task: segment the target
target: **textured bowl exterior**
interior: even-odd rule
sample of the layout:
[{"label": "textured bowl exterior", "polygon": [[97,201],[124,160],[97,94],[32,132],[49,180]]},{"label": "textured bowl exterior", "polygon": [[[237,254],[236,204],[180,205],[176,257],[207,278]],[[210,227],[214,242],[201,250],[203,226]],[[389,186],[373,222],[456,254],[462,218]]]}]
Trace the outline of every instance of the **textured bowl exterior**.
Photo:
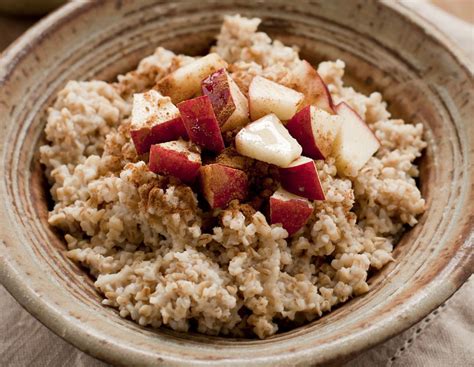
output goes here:
[{"label": "textured bowl exterior", "polygon": [[[250,363],[257,366],[336,364],[391,337],[414,324],[453,294],[473,271],[474,179],[474,86],[472,65],[438,31],[400,5],[372,0],[242,1],[174,1],[141,0],[135,1],[72,2],[42,21],[6,51],[0,62],[0,280],[22,305],[52,330],[84,351],[106,361],[120,365],[242,365]],[[284,42],[299,45],[303,56],[312,62],[340,58],[346,61],[349,82],[364,91],[381,90],[395,116],[424,123],[428,148],[420,162],[422,191],[427,200],[427,209],[419,224],[403,236],[394,253],[396,260],[370,279],[371,291],[306,326],[262,340],[240,340],[145,328],[121,318],[115,310],[102,306],[92,280],[85,271],[65,258],[65,246],[59,234],[47,225],[47,184],[38,161],[38,148],[44,141],[45,108],[69,79],[112,78],[118,73],[128,70],[158,45],[193,54],[205,53],[218,30],[224,14],[234,13],[264,18],[263,29]]]}]

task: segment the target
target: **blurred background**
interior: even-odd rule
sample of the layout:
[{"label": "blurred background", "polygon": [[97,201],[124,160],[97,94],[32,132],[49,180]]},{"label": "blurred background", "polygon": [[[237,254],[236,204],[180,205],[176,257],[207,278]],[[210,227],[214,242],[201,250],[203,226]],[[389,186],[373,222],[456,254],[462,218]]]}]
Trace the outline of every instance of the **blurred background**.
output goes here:
[{"label": "blurred background", "polygon": [[[4,49],[28,28],[49,12],[67,2],[66,0],[0,0],[0,50]],[[436,25],[441,25],[438,23],[449,26],[450,22],[456,37],[464,38],[467,41],[473,41],[474,36],[473,32],[474,16],[474,0],[392,0],[401,2],[417,11],[423,15],[428,4],[429,10],[429,20]],[[474,59],[474,44],[470,49],[466,50],[469,55]],[[74,0],[77,1],[99,1],[97,0]]]},{"label": "blurred background", "polygon": [[435,5],[448,12],[470,23],[474,23],[474,0],[432,0],[431,2]]}]

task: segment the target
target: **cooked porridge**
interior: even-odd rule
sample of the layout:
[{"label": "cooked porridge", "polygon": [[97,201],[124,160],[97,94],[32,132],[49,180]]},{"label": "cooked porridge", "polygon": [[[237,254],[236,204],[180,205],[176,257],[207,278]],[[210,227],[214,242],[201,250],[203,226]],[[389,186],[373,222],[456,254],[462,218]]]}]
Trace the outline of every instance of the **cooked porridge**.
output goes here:
[{"label": "cooked porridge", "polygon": [[319,317],[341,303],[370,291],[367,279],[369,270],[378,270],[391,261],[394,243],[407,226],[414,226],[426,207],[415,180],[419,173],[414,161],[424,149],[423,126],[391,118],[380,93],[364,95],[343,84],[344,61],[324,61],[315,68],[299,58],[298,51],[257,31],[260,20],[237,16],[226,16],[216,44],[204,58],[178,55],[161,47],[140,62],[136,70],[119,76],[114,84],[101,81],[69,81],[48,111],[45,133],[49,143],[39,148],[55,204],[48,221],[64,233],[69,257],[89,269],[104,299],[102,304],[116,308],[121,316],[152,327],[166,326],[179,331],[195,330],[207,334],[265,338],[284,328],[295,327]]}]

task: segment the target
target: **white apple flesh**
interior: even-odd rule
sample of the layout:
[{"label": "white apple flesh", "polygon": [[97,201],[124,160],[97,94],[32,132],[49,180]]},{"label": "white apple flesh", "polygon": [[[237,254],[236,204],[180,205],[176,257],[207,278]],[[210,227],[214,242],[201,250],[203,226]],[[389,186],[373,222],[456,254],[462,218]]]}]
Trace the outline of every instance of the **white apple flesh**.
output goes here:
[{"label": "white apple flesh", "polygon": [[301,155],[302,149],[296,140],[291,136],[278,118],[274,114],[270,114],[259,119],[251,123],[240,130],[235,139],[235,143],[237,152],[242,155],[281,167],[285,167]]},{"label": "white apple flesh", "polygon": [[202,83],[202,93],[209,97],[222,132],[233,130],[246,125],[249,121],[249,112],[248,101],[232,78],[224,69],[220,69],[206,78]]},{"label": "white apple flesh", "polygon": [[269,201],[270,205],[270,223],[275,224],[280,223],[284,229],[286,229],[289,235],[290,236],[302,228],[311,216],[313,211],[313,207],[307,199],[293,194],[280,188],[271,196]]},{"label": "white apple flesh", "polygon": [[311,106],[307,106],[300,111],[287,123],[286,127],[291,135],[299,142],[303,149],[304,155],[314,159],[324,159],[329,156],[332,150],[334,142],[338,134],[341,124],[342,117],[336,115],[332,115],[321,109]]},{"label": "white apple flesh", "polygon": [[292,78],[292,86],[298,91],[304,94],[303,106],[313,105],[326,111],[331,114],[335,114],[334,106],[331,95],[326,85],[318,73],[306,60],[302,60],[291,70]]},{"label": "white apple flesh", "polygon": [[380,143],[372,131],[357,113],[348,105],[344,102],[340,102],[335,108],[338,115],[342,117],[342,121],[340,130],[333,147],[333,154],[336,159],[336,166],[339,172],[348,176],[356,176],[358,172],[376,152],[380,148]]},{"label": "white apple flesh", "polygon": [[160,143],[175,140],[179,138],[186,138],[187,134],[183,123],[180,117],[179,110],[174,106],[169,97],[165,97],[155,90],[151,90],[145,93],[134,94],[131,118],[130,134],[138,154],[144,154],[148,152],[152,144]]},{"label": "white apple flesh", "polygon": [[165,77],[158,81],[156,86],[161,93],[170,97],[175,104],[198,95],[201,91],[201,84],[202,80],[219,69],[226,68],[228,65],[217,53],[211,53],[201,58],[200,58],[193,62],[181,67]]},{"label": "white apple flesh", "polygon": [[300,157],[300,158],[291,163],[288,167],[279,169],[280,173],[280,181],[283,188],[292,193],[306,198],[310,200],[325,200],[325,196],[319,177],[315,163],[312,159],[305,157]]},{"label": "white apple flesh", "polygon": [[249,101],[250,115],[252,120],[258,119],[266,115],[273,113],[281,120],[288,120],[296,113],[304,98],[303,94],[267,79],[260,76],[256,76],[252,80],[249,87]]}]

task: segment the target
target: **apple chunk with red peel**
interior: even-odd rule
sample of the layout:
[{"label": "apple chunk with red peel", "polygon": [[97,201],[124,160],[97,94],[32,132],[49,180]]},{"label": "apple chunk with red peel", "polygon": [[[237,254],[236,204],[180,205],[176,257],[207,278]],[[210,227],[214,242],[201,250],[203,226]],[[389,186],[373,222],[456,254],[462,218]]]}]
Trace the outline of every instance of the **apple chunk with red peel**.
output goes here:
[{"label": "apple chunk with red peel", "polygon": [[225,208],[233,199],[243,200],[247,197],[248,191],[248,178],[246,172],[216,163],[207,165],[201,167],[200,172],[200,182],[203,195],[211,208]]},{"label": "apple chunk with red peel", "polygon": [[336,107],[337,114],[342,117],[342,122],[340,130],[335,142],[332,154],[336,157],[336,166],[339,172],[348,176],[355,176],[358,172],[376,152],[380,148],[380,143],[372,131],[362,119],[350,106],[341,101]]},{"label": "apple chunk with red peel", "polygon": [[280,168],[279,172],[280,174],[280,181],[283,188],[292,193],[306,198],[312,200],[325,200],[325,196],[318,174],[315,163],[312,159],[305,157],[300,157],[285,168]]},{"label": "apple chunk with red peel", "polygon": [[130,134],[138,154],[143,154],[149,152],[150,145],[175,140],[181,137],[187,139],[187,134],[177,108],[172,103],[169,97],[165,97],[153,89],[145,93],[134,94],[131,118]]},{"label": "apple chunk with red peel", "polygon": [[191,141],[208,150],[219,154],[224,148],[224,144],[219,125],[213,110],[212,105],[208,96],[202,96],[179,103],[177,106],[179,110],[188,135]]},{"label": "apple chunk with red peel", "polygon": [[307,106],[300,111],[287,123],[286,127],[291,135],[297,140],[302,147],[304,155],[314,159],[325,159],[331,152],[340,128],[342,118],[336,115],[332,115],[321,109],[311,106]]},{"label": "apple chunk with red peel", "polygon": [[150,150],[149,165],[150,172],[151,171],[158,174],[173,176],[188,184],[192,184],[198,176],[201,165],[201,157],[198,148],[192,145],[192,143],[181,140],[176,141],[169,142],[153,145]]},{"label": "apple chunk with red peel", "polygon": [[209,54],[181,67],[157,82],[156,88],[163,94],[171,97],[173,103],[177,103],[193,97],[199,94],[201,90],[201,83],[204,78],[218,70],[227,67],[228,65],[218,54],[214,53]]},{"label": "apple chunk with red peel", "polygon": [[270,220],[271,224],[275,224],[280,223],[290,236],[302,228],[306,223],[312,214],[313,210],[313,207],[307,199],[293,194],[280,188],[271,196],[269,201],[270,207]]},{"label": "apple chunk with red peel", "polygon": [[252,120],[258,119],[266,115],[273,113],[281,120],[288,120],[296,113],[304,98],[303,94],[267,79],[260,76],[256,76],[252,80],[249,87],[249,101],[250,115]]},{"label": "apple chunk with red peel", "polygon": [[303,105],[313,105],[326,111],[331,114],[335,114],[334,106],[331,95],[326,85],[316,70],[306,60],[302,60],[291,71],[293,79],[292,79],[294,88],[305,95]]},{"label": "apple chunk with red peel", "polygon": [[206,78],[202,83],[202,91],[203,95],[207,95],[210,99],[214,112],[223,132],[229,131],[246,125],[249,121],[249,114],[248,101],[232,78],[225,69],[221,69]]},{"label": "apple chunk with red peel", "polygon": [[302,149],[296,140],[290,135],[288,131],[274,114],[270,114],[259,119],[251,123],[240,130],[235,139],[235,143],[237,152],[242,155],[281,167],[285,167],[301,155]]}]

